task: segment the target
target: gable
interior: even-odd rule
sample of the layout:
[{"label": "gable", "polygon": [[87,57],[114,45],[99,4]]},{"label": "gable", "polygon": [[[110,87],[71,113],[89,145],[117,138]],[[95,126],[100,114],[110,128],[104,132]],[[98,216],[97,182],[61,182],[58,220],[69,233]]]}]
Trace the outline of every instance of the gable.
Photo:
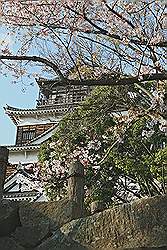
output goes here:
[{"label": "gable", "polygon": [[17,170],[14,174],[6,179],[4,186],[4,199],[17,200],[29,200],[31,201],[38,200],[38,198],[43,201],[46,200],[46,196],[45,198],[43,194],[43,189],[40,185],[40,183],[36,181],[33,175],[30,175],[25,172],[27,171],[21,170]]}]

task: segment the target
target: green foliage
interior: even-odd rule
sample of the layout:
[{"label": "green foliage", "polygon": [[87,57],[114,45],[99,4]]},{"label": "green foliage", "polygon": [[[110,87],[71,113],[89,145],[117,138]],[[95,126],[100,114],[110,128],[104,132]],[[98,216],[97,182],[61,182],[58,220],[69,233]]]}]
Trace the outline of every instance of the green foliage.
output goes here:
[{"label": "green foliage", "polygon": [[45,144],[42,144],[40,149],[38,157],[41,163],[42,162],[43,164],[44,161],[49,160],[50,153],[51,151],[48,146],[47,143],[43,143]]},{"label": "green foliage", "polygon": [[[48,162],[51,166],[55,159],[60,161],[68,173],[68,163],[73,158],[77,151],[84,151],[81,160],[87,149],[87,162],[85,165],[85,177],[86,197],[85,201],[88,205],[92,200],[100,200],[109,206],[116,201],[126,202],[131,200],[131,194],[135,197],[150,196],[157,194],[161,194],[165,192],[167,153],[167,136],[160,130],[158,121],[147,114],[141,115],[133,120],[130,126],[126,127],[126,132],[122,136],[122,140],[118,143],[110,151],[110,148],[117,138],[116,135],[119,129],[119,124],[118,117],[112,114],[118,110],[136,109],[145,110],[149,107],[149,97],[136,90],[136,87],[131,86],[129,87],[99,87],[95,88],[90,96],[74,111],[65,115],[61,121],[56,132],[49,143],[42,146],[39,157],[41,162]],[[53,200],[62,188],[62,194],[66,194],[66,176],[59,178],[53,173],[46,183],[46,189]],[[90,147],[92,141],[100,146]],[[135,93],[133,98],[129,98],[129,93]],[[147,91],[151,90],[147,85]],[[46,167],[43,171],[46,172]]]}]

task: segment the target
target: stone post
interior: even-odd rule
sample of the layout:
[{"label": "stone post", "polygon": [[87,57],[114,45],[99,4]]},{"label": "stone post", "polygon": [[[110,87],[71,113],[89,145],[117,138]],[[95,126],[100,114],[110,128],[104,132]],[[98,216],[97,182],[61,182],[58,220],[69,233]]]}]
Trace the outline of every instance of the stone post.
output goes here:
[{"label": "stone post", "polygon": [[6,147],[0,146],[0,204],[1,204],[3,196],[4,181],[5,181],[6,172],[8,160],[9,151]]},{"label": "stone post", "polygon": [[76,161],[74,162],[72,162],[69,169],[68,186],[68,198],[74,202],[73,213],[74,218],[78,218],[83,216],[83,212],[84,196],[84,168],[82,164],[80,162]]}]

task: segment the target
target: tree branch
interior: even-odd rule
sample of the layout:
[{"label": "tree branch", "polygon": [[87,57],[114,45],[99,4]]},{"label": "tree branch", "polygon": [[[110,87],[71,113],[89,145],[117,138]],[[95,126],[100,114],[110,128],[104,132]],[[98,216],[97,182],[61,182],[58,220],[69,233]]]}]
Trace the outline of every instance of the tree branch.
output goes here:
[{"label": "tree branch", "polygon": [[137,76],[124,77],[122,78],[119,76],[109,76],[104,78],[96,79],[88,79],[80,81],[80,80],[73,80],[65,79],[64,81],[50,80],[41,79],[43,80],[37,80],[40,81],[48,83],[54,83],[55,85],[62,86],[67,86],[71,85],[78,86],[76,85],[95,86],[106,86],[125,85],[131,85],[136,83],[140,83],[148,81],[161,80],[167,80],[167,73],[165,72],[166,73],[161,73],[147,74],[141,75],[139,79]]},{"label": "tree branch", "polygon": [[47,59],[41,57],[35,56],[22,56],[4,55],[0,55],[0,60],[8,60],[25,61],[29,61],[40,62],[48,66],[53,69],[55,73],[59,75],[60,79],[60,81],[56,80],[41,80],[44,82],[48,82],[56,84],[60,86],[65,86],[72,85],[76,86],[80,85],[91,86],[104,86],[125,85],[129,85],[137,83],[140,83],[148,81],[159,80],[167,80],[167,74],[166,72],[162,73],[146,74],[139,76],[141,77],[136,76],[124,77],[122,78],[118,75],[109,76],[102,77],[99,79],[90,79],[82,80],[81,82],[81,79],[77,80],[72,80],[66,79],[62,73],[57,66],[57,65]]},{"label": "tree branch", "polygon": [[121,14],[114,10],[114,8],[111,8],[106,2],[105,5],[108,9],[108,10],[114,14],[123,21],[127,23],[131,28],[135,29],[135,27],[133,23],[129,20],[122,16]]},{"label": "tree branch", "polygon": [[57,65],[45,58],[40,57],[36,56],[26,56],[10,55],[0,55],[0,60],[5,60],[22,61],[28,61],[39,62],[45,64],[45,65],[50,67],[60,78],[63,82],[65,79],[65,78],[61,71],[60,70]]},{"label": "tree branch", "polygon": [[[70,6],[66,5],[66,8],[79,16],[83,17],[85,21],[87,21],[90,25],[96,29],[96,31],[85,32],[88,33],[93,33],[102,34],[102,35],[110,37],[116,40],[123,41],[123,37],[120,36],[120,35],[112,33],[112,34],[107,30],[99,26],[90,19],[88,17],[84,11],[82,12],[84,13],[79,13],[79,12],[71,8]],[[147,43],[147,41],[146,40],[140,41],[139,39],[135,39],[131,38],[130,37],[129,42],[138,45],[146,45]],[[162,41],[157,43],[151,44],[151,46],[160,47],[167,47],[167,41]],[[127,23],[132,27],[134,25],[131,23]],[[124,20],[125,22],[125,20],[122,16],[122,20]],[[126,21],[127,22],[128,22],[127,18]],[[118,16],[118,13],[117,14]]]}]

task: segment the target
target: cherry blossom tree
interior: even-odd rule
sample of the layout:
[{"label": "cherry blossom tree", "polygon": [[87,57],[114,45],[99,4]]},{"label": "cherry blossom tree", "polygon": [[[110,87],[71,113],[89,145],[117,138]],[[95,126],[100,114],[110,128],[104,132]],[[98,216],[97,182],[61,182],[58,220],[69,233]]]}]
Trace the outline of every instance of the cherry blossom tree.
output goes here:
[{"label": "cherry blossom tree", "polygon": [[[113,148],[122,140],[127,130],[138,118],[146,115],[158,123],[159,128],[166,133],[167,129],[167,88],[166,84],[167,76],[165,61],[167,43],[165,29],[166,4],[164,0],[143,0],[139,1],[125,0],[55,0],[26,0],[22,1],[14,0],[1,0],[1,20],[2,27],[8,28],[8,35],[12,41],[16,44],[12,46],[2,39],[0,56],[1,64],[1,72],[4,72],[4,67],[14,74],[14,76],[23,80],[25,76],[32,77],[49,77],[50,81],[58,85],[100,85],[102,86],[107,85],[112,86],[121,85],[133,86],[145,98],[136,110],[119,121],[116,127],[116,135],[115,139],[103,156],[105,161]],[[87,148],[91,147],[92,143],[102,143],[89,140]],[[133,99],[135,92],[128,91],[131,95],[129,99]],[[55,171],[60,167],[58,162],[55,163],[59,166]],[[72,151],[74,156],[77,152]],[[147,105],[144,105],[146,100]],[[127,108],[131,111],[130,107]]]},{"label": "cherry blossom tree", "polygon": [[[165,67],[165,49],[167,45],[165,34],[165,5],[164,1],[150,1],[144,0],[140,1],[116,0],[85,0],[81,1],[77,0],[60,0],[56,1],[48,0],[25,0],[23,1],[1,0],[1,23],[7,27],[10,35],[16,42],[16,49],[12,50],[9,45],[3,46],[5,42],[1,40],[1,63],[16,75],[22,77],[27,73],[28,66],[31,67],[35,64],[42,66],[40,75],[45,77],[44,70],[49,70],[52,77],[59,77],[59,84],[65,85],[69,84],[74,85],[82,84],[89,85],[107,85],[132,84],[146,81],[161,80],[166,80],[167,78]],[[14,62],[21,68],[17,68]]]},{"label": "cherry blossom tree", "polygon": [[[1,66],[1,72],[5,72],[4,67],[11,71],[17,79],[23,81],[25,76],[31,79],[32,77],[49,77],[54,84],[63,85],[135,85],[152,100],[150,109],[156,109],[160,119],[164,124],[167,116],[167,98],[166,87],[167,73],[165,67],[165,55],[167,43],[165,29],[165,1],[161,0],[144,0],[140,1],[124,0],[73,0],[60,0],[56,1],[50,0],[25,0],[23,1],[1,0],[1,24],[7,28],[10,40],[15,41],[16,45],[6,43],[5,38],[1,40],[1,50],[0,54]],[[154,84],[154,90],[151,94],[141,83]]]}]

